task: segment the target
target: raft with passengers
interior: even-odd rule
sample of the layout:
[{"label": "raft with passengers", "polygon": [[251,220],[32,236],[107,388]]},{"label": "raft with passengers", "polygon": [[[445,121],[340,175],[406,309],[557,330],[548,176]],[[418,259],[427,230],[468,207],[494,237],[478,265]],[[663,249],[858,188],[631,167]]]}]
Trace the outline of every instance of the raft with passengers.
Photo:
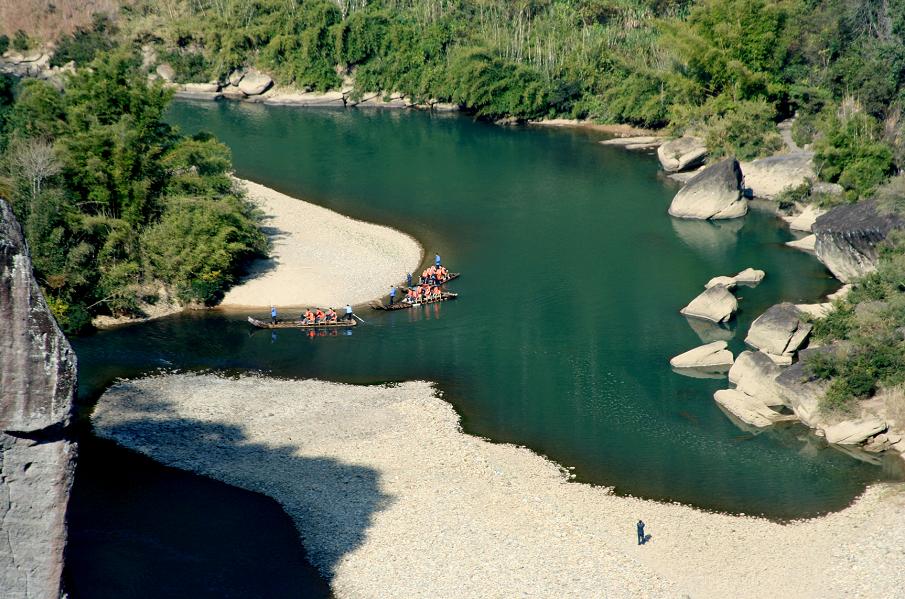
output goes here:
[{"label": "raft with passengers", "polygon": [[271,308],[271,318],[269,322],[257,319],[251,316],[247,319],[249,323],[258,328],[275,329],[297,328],[304,329],[337,328],[346,328],[355,326],[359,323],[355,319],[351,306],[347,304],[345,312],[345,318],[341,318],[331,307],[326,312],[319,308],[314,309],[308,308],[298,319],[290,320],[279,320],[275,306]]},{"label": "raft with passengers", "polygon": [[[434,265],[426,269],[422,272],[417,285],[413,284],[413,278],[410,273],[407,277],[407,286],[391,287],[388,303],[373,302],[371,305],[373,309],[389,311],[408,309],[421,305],[433,304],[458,298],[458,294],[444,290],[441,286],[458,277],[461,273],[451,273],[441,265],[439,255],[437,255]],[[401,290],[403,296],[397,302],[397,296]]]}]

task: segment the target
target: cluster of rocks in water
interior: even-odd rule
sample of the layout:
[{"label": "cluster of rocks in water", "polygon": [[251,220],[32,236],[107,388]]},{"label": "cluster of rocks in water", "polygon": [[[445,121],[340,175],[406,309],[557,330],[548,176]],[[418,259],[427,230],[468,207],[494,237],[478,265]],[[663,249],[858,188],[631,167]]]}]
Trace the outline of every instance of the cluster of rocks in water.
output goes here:
[{"label": "cluster of rocks in water", "polygon": [[7,204],[0,199],[0,357],[0,530],[4,534],[0,547],[0,595],[11,598],[44,599],[61,596],[63,557],[66,535],[66,512],[75,464],[76,448],[71,432],[77,383],[76,356],[54,319],[36,283],[23,233]]},{"label": "cluster of rocks in water", "polygon": [[[655,150],[662,169],[683,185],[670,204],[669,214],[676,218],[706,220],[718,220],[738,218],[747,214],[750,199],[776,200],[784,191],[809,184],[813,193],[836,195],[844,192],[839,185],[818,181],[813,152],[795,147],[784,153],[755,160],[740,162],[731,157],[707,164],[708,150],[703,139],[691,134],[675,139],[657,136],[615,138],[600,143],[638,151]],[[877,246],[892,230],[905,228],[905,221],[897,216],[882,214],[873,201],[838,206],[827,211],[814,205],[795,203],[792,207],[792,214],[783,215],[791,230],[807,234],[786,244],[790,247],[815,254],[840,281],[847,283],[876,269],[878,255]]]},{"label": "cluster of rocks in water", "polygon": [[[743,430],[754,433],[781,422],[802,422],[835,446],[861,446],[869,452],[894,450],[905,455],[905,423],[889,421],[869,409],[864,409],[858,417],[838,420],[820,410],[820,402],[829,384],[811,373],[807,364],[810,352],[833,351],[832,347],[807,348],[812,326],[808,316],[823,313],[826,304],[800,305],[781,303],[770,308],[753,321],[745,339],[745,344],[751,348],[734,357],[726,340],[717,340],[692,349],[672,358],[669,364],[679,373],[694,376],[727,376],[733,388],[718,390],[713,398],[732,421]],[[736,284],[756,285],[763,276],[763,271],[747,269],[735,277],[716,277],[709,282],[704,292],[680,312],[692,319],[701,319],[715,323],[724,323],[731,319],[737,309],[737,302],[732,292]]]},{"label": "cluster of rocks in water", "polygon": [[[733,388],[716,391],[713,399],[741,429],[755,433],[781,422],[799,421],[837,448],[857,446],[870,452],[893,450],[905,455],[905,423],[885,419],[882,409],[862,405],[860,415],[841,420],[820,410],[820,404],[829,384],[813,375],[807,365],[809,353],[836,350],[832,347],[808,347],[812,318],[824,317],[832,308],[830,301],[845,294],[851,287],[847,285],[823,303],[794,305],[788,302],[775,305],[754,320],[744,341],[750,348],[734,358],[726,339],[717,339],[673,357],[669,363],[678,372],[694,376],[727,376]],[[684,183],[669,207],[671,217],[710,220],[744,217],[748,209],[748,198],[775,200],[783,191],[809,183],[818,193],[842,194],[840,186],[817,181],[813,152],[793,147],[786,153],[744,163],[730,158],[707,164],[708,153],[704,140],[690,135],[674,139],[651,136],[613,139],[601,143],[633,150],[656,150],[661,166],[673,178]],[[871,201],[824,210],[812,205],[795,205],[791,215],[783,216],[791,229],[809,234],[786,245],[815,254],[840,282],[848,283],[876,269],[879,245],[892,230],[905,228],[905,221],[898,216],[882,214]],[[739,307],[733,291],[738,284],[757,285],[764,272],[749,269],[734,277],[718,276],[707,283],[704,291],[680,311],[698,331],[700,321],[723,325],[731,320]],[[845,450],[864,460],[865,453]]]}]

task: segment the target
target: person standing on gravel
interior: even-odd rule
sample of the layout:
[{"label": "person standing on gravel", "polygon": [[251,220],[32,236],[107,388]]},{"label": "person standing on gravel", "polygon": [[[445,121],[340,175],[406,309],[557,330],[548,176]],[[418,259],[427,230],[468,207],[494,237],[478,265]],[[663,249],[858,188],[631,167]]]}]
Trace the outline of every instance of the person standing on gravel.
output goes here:
[{"label": "person standing on gravel", "polygon": [[645,536],[644,531],[645,523],[641,520],[639,520],[636,526],[637,530],[638,541],[638,545],[643,545],[645,541]]}]

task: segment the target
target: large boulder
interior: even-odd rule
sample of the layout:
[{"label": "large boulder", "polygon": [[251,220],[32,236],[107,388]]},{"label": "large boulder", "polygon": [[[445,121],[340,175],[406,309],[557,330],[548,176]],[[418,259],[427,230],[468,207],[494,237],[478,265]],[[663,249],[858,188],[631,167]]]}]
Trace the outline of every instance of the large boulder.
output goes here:
[{"label": "large boulder", "polygon": [[733,358],[732,353],[728,350],[726,341],[715,341],[715,342],[700,346],[673,357],[670,361],[670,365],[675,368],[727,368],[733,364]]},{"label": "large boulder", "polygon": [[270,88],[273,84],[273,80],[267,75],[255,70],[249,70],[242,78],[238,84],[239,89],[247,96],[254,96],[262,94]]},{"label": "large boulder", "polygon": [[828,443],[844,445],[857,445],[887,429],[887,423],[884,421],[875,417],[868,417],[862,419],[852,420],[848,420],[829,426],[824,429],[825,436]]},{"label": "large boulder", "polygon": [[765,353],[752,351],[743,351],[737,358],[728,373],[729,381],[735,385],[737,390],[755,398],[766,406],[781,406],[787,404],[775,379],[782,373],[781,367],[777,365]]},{"label": "large boulder", "polygon": [[792,303],[781,303],[771,307],[752,323],[745,341],[749,345],[764,352],[778,363],[791,363],[791,359],[808,337],[812,328],[811,324],[805,322],[800,318],[804,315]]},{"label": "large boulder", "polygon": [[699,166],[703,163],[707,155],[707,148],[702,139],[691,136],[684,136],[677,139],[666,141],[658,147],[657,154],[663,169],[668,172],[675,172],[682,171]]},{"label": "large boulder", "polygon": [[716,285],[707,289],[680,311],[684,315],[719,323],[726,322],[731,319],[738,308],[737,298],[724,285]]},{"label": "large boulder", "polygon": [[232,70],[228,77],[228,81],[229,85],[237,87],[241,81],[245,74],[244,71],[238,70]]},{"label": "large boulder", "polygon": [[884,240],[891,231],[905,227],[905,220],[896,215],[879,213],[873,201],[835,207],[816,219],[812,229],[816,237],[815,250],[818,257],[839,280],[847,283],[876,269],[878,244]]},{"label": "large boulder", "polygon": [[752,195],[759,198],[770,199],[776,198],[782,191],[800,186],[809,180],[816,180],[816,174],[813,162],[814,155],[812,152],[799,151],[740,163],[744,179],[744,186],[751,191]]},{"label": "large boulder", "polygon": [[734,389],[716,390],[714,397],[718,404],[727,410],[744,423],[759,428],[768,427],[778,422],[791,420],[791,418],[772,409],[756,398]]},{"label": "large boulder", "polygon": [[748,209],[748,201],[742,196],[741,187],[742,174],[737,160],[730,158],[711,165],[704,169],[689,181],[675,196],[669,208],[669,214],[675,217],[695,219],[728,219],[744,216]]},{"label": "large boulder", "polygon": [[748,286],[756,286],[765,278],[765,272],[762,270],[749,267],[736,274],[734,278],[736,283]]},{"label": "large boulder", "polygon": [[816,428],[822,425],[823,419],[820,409],[820,403],[826,393],[829,383],[814,376],[808,365],[808,356],[814,353],[826,351],[834,351],[831,346],[802,350],[799,354],[799,361],[791,366],[782,370],[775,380],[780,394],[784,401],[793,411],[800,421],[810,428]]},{"label": "large boulder", "polygon": [[0,528],[3,538],[0,548],[0,588],[4,597],[31,598],[55,598],[60,596],[66,529],[66,511],[74,470],[75,446],[70,437],[70,424],[74,411],[74,399],[77,382],[75,354],[57,325],[36,283],[23,234],[8,205],[0,199],[0,357]]}]

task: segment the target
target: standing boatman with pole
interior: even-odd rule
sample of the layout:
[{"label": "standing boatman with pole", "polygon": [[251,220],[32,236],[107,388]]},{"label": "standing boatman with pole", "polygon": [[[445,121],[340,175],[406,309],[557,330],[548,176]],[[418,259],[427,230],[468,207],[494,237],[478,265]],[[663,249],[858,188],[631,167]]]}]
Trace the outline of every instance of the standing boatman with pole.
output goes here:
[{"label": "standing boatman with pole", "polygon": [[353,319],[353,310],[350,304],[347,304],[345,308],[345,312],[346,320],[348,321],[352,321]]},{"label": "standing boatman with pole", "polygon": [[435,255],[435,265],[436,267],[440,267],[441,265],[441,258],[438,252]]},{"label": "standing boatman with pole", "polygon": [[276,324],[277,320],[277,310],[276,308],[273,304],[271,307],[271,322],[272,324]]}]

